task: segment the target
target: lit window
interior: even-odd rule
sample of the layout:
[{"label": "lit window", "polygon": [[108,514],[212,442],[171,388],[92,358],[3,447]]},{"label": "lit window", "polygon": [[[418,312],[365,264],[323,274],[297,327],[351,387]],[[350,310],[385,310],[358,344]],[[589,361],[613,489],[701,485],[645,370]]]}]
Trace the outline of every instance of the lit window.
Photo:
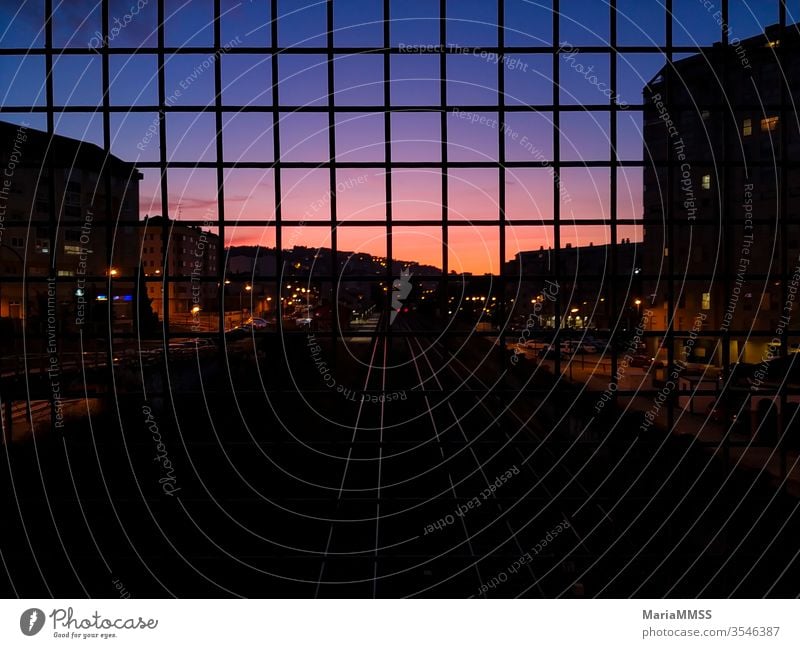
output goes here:
[{"label": "lit window", "polygon": [[701,117],[704,122],[710,118],[710,111],[708,110],[703,110],[701,113]]},{"label": "lit window", "polygon": [[773,131],[777,128],[779,117],[777,116],[772,116],[761,119],[761,131]]},{"label": "lit window", "polygon": [[81,254],[82,249],[80,245],[76,246],[77,245],[64,245],[64,253],[68,255],[77,255]]},{"label": "lit window", "polygon": [[702,310],[710,310],[711,306],[711,297],[710,293],[706,292],[705,291],[702,295]]},{"label": "lit window", "polygon": [[701,185],[704,190],[709,190],[711,187],[711,176],[708,174],[702,176],[702,178]]},{"label": "lit window", "polygon": [[745,119],[743,122],[743,136],[751,136],[752,134],[752,120],[750,119]]}]

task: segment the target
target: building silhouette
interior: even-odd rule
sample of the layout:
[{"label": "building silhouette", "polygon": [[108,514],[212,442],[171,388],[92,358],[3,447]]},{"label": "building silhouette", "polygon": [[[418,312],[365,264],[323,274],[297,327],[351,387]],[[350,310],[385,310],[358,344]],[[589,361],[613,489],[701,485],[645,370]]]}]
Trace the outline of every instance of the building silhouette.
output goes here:
[{"label": "building silhouette", "polygon": [[166,301],[169,317],[174,320],[186,320],[200,312],[209,313],[217,309],[219,287],[217,279],[220,248],[218,235],[208,229],[184,224],[179,221],[157,215],[145,217],[144,224],[140,229],[141,262],[147,287],[147,295],[150,299],[154,311],[162,320]]},{"label": "building silhouette", "polygon": [[137,237],[135,222],[138,218],[140,174],[135,165],[109,155],[96,145],[6,122],[0,122],[0,262],[3,279],[0,291],[0,317],[17,322],[24,320],[36,328],[49,313],[58,316],[59,327],[63,330],[105,318],[111,307],[116,321],[124,322],[131,320],[134,282],[138,261],[137,249],[129,243]]},{"label": "building silhouette", "polygon": [[545,295],[553,293],[555,284],[562,303],[562,328],[615,330],[628,329],[634,324],[639,309],[635,302],[641,300],[642,288],[640,277],[643,263],[641,245],[624,238],[616,246],[616,274],[612,273],[612,246],[608,244],[599,245],[573,246],[569,243],[559,251],[559,273],[555,267],[556,255],[552,249],[541,247],[537,250],[519,252],[505,265],[505,273],[511,282],[506,297],[513,300],[513,313],[517,321],[526,321],[532,306],[537,303],[537,322],[543,328],[554,328],[556,323],[556,305],[554,299],[544,299]]},{"label": "building silhouette", "polygon": [[[800,227],[794,218],[800,208],[800,176],[791,163],[800,153],[800,134],[794,110],[787,109],[800,95],[800,69],[797,51],[798,39],[796,25],[782,31],[774,25],[753,38],[727,45],[716,43],[710,51],[679,60],[663,68],[644,88],[644,232],[643,251],[646,303],[654,311],[648,327],[656,332],[673,329],[675,354],[693,333],[697,335],[688,360],[715,366],[738,361],[757,363],[768,353],[770,343],[781,331],[788,286],[781,276],[784,269],[790,278],[799,261]],[[655,335],[650,341],[653,351],[664,344],[664,335]]]}]

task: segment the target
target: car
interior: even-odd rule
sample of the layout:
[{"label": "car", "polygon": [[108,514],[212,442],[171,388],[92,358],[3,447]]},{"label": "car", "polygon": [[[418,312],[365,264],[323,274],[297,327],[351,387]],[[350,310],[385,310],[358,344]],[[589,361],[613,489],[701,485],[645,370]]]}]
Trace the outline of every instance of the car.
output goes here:
[{"label": "car", "polygon": [[640,367],[645,368],[650,366],[654,362],[654,358],[645,354],[634,354],[628,362],[628,366],[633,367]]},{"label": "car", "polygon": [[196,338],[189,340],[187,344],[192,345],[199,351],[203,351],[216,349],[216,345],[212,339],[206,338]]},{"label": "car", "polygon": [[246,337],[252,329],[250,328],[245,329],[245,328],[241,326],[236,327],[232,328],[225,331],[226,338],[230,340],[234,340]]},{"label": "car", "polygon": [[527,340],[522,343],[522,347],[531,350],[536,350],[540,349],[547,344],[539,340]]},{"label": "car", "polygon": [[296,321],[297,326],[310,326],[313,320],[311,317],[300,317],[302,318],[297,318]]},{"label": "car", "polygon": [[585,341],[571,340],[566,340],[561,343],[561,349],[562,353],[573,355],[574,354],[593,354],[598,352],[597,347],[590,343]]},{"label": "car", "polygon": [[627,353],[644,354],[646,350],[646,347],[645,343],[640,341],[635,344],[630,338],[630,336],[621,333],[610,339],[607,345],[609,348],[613,348],[622,354]]},{"label": "car", "polygon": [[719,375],[720,385],[748,388],[754,392],[764,390],[768,391],[777,389],[782,385],[800,386],[800,358],[794,354],[784,357],[775,357],[757,364],[741,363],[731,363],[728,372],[722,370]]},{"label": "car", "polygon": [[168,353],[173,356],[176,355],[187,355],[192,349],[192,347],[188,346],[186,342],[174,342],[168,344],[167,349]]},{"label": "car", "polygon": [[250,317],[241,327],[246,329],[263,330],[268,328],[269,324],[266,319],[260,318],[256,318]]}]

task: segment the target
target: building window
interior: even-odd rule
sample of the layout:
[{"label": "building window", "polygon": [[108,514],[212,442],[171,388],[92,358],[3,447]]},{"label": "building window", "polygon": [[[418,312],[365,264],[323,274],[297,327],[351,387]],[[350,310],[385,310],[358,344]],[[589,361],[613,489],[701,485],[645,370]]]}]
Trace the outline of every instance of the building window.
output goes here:
[{"label": "building window", "polygon": [[702,295],[702,310],[710,310],[711,306],[711,296],[709,292],[704,292]]},{"label": "building window", "polygon": [[769,116],[761,119],[761,131],[772,131],[776,130],[778,124],[779,118],[778,116]]},{"label": "building window", "polygon": [[82,249],[80,245],[72,245],[64,244],[64,253],[68,255],[77,255],[81,254]]},{"label": "building window", "polygon": [[707,174],[702,176],[701,185],[704,190],[709,190],[711,187],[711,178],[710,174]]},{"label": "building window", "polygon": [[67,189],[65,195],[65,203],[67,207],[80,207],[81,201],[80,184],[75,182],[68,182]]},{"label": "building window", "polygon": [[745,119],[743,122],[743,136],[747,137],[752,135],[752,120],[750,119]]},{"label": "building window", "polygon": [[11,240],[11,246],[15,248],[20,248],[24,247],[24,242],[23,238],[17,237],[12,237]]}]

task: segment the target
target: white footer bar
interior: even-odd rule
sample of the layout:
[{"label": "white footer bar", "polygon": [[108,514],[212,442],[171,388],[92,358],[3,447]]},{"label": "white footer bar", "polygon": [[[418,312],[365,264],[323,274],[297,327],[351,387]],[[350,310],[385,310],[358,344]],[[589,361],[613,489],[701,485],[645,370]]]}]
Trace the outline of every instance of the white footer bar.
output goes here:
[{"label": "white footer bar", "polygon": [[661,646],[800,646],[800,603],[793,600],[558,600],[210,600],[0,600],[0,646],[95,645],[147,647],[220,646],[227,648],[266,646],[302,648],[412,648],[425,647],[490,648],[510,646],[596,647]]}]

